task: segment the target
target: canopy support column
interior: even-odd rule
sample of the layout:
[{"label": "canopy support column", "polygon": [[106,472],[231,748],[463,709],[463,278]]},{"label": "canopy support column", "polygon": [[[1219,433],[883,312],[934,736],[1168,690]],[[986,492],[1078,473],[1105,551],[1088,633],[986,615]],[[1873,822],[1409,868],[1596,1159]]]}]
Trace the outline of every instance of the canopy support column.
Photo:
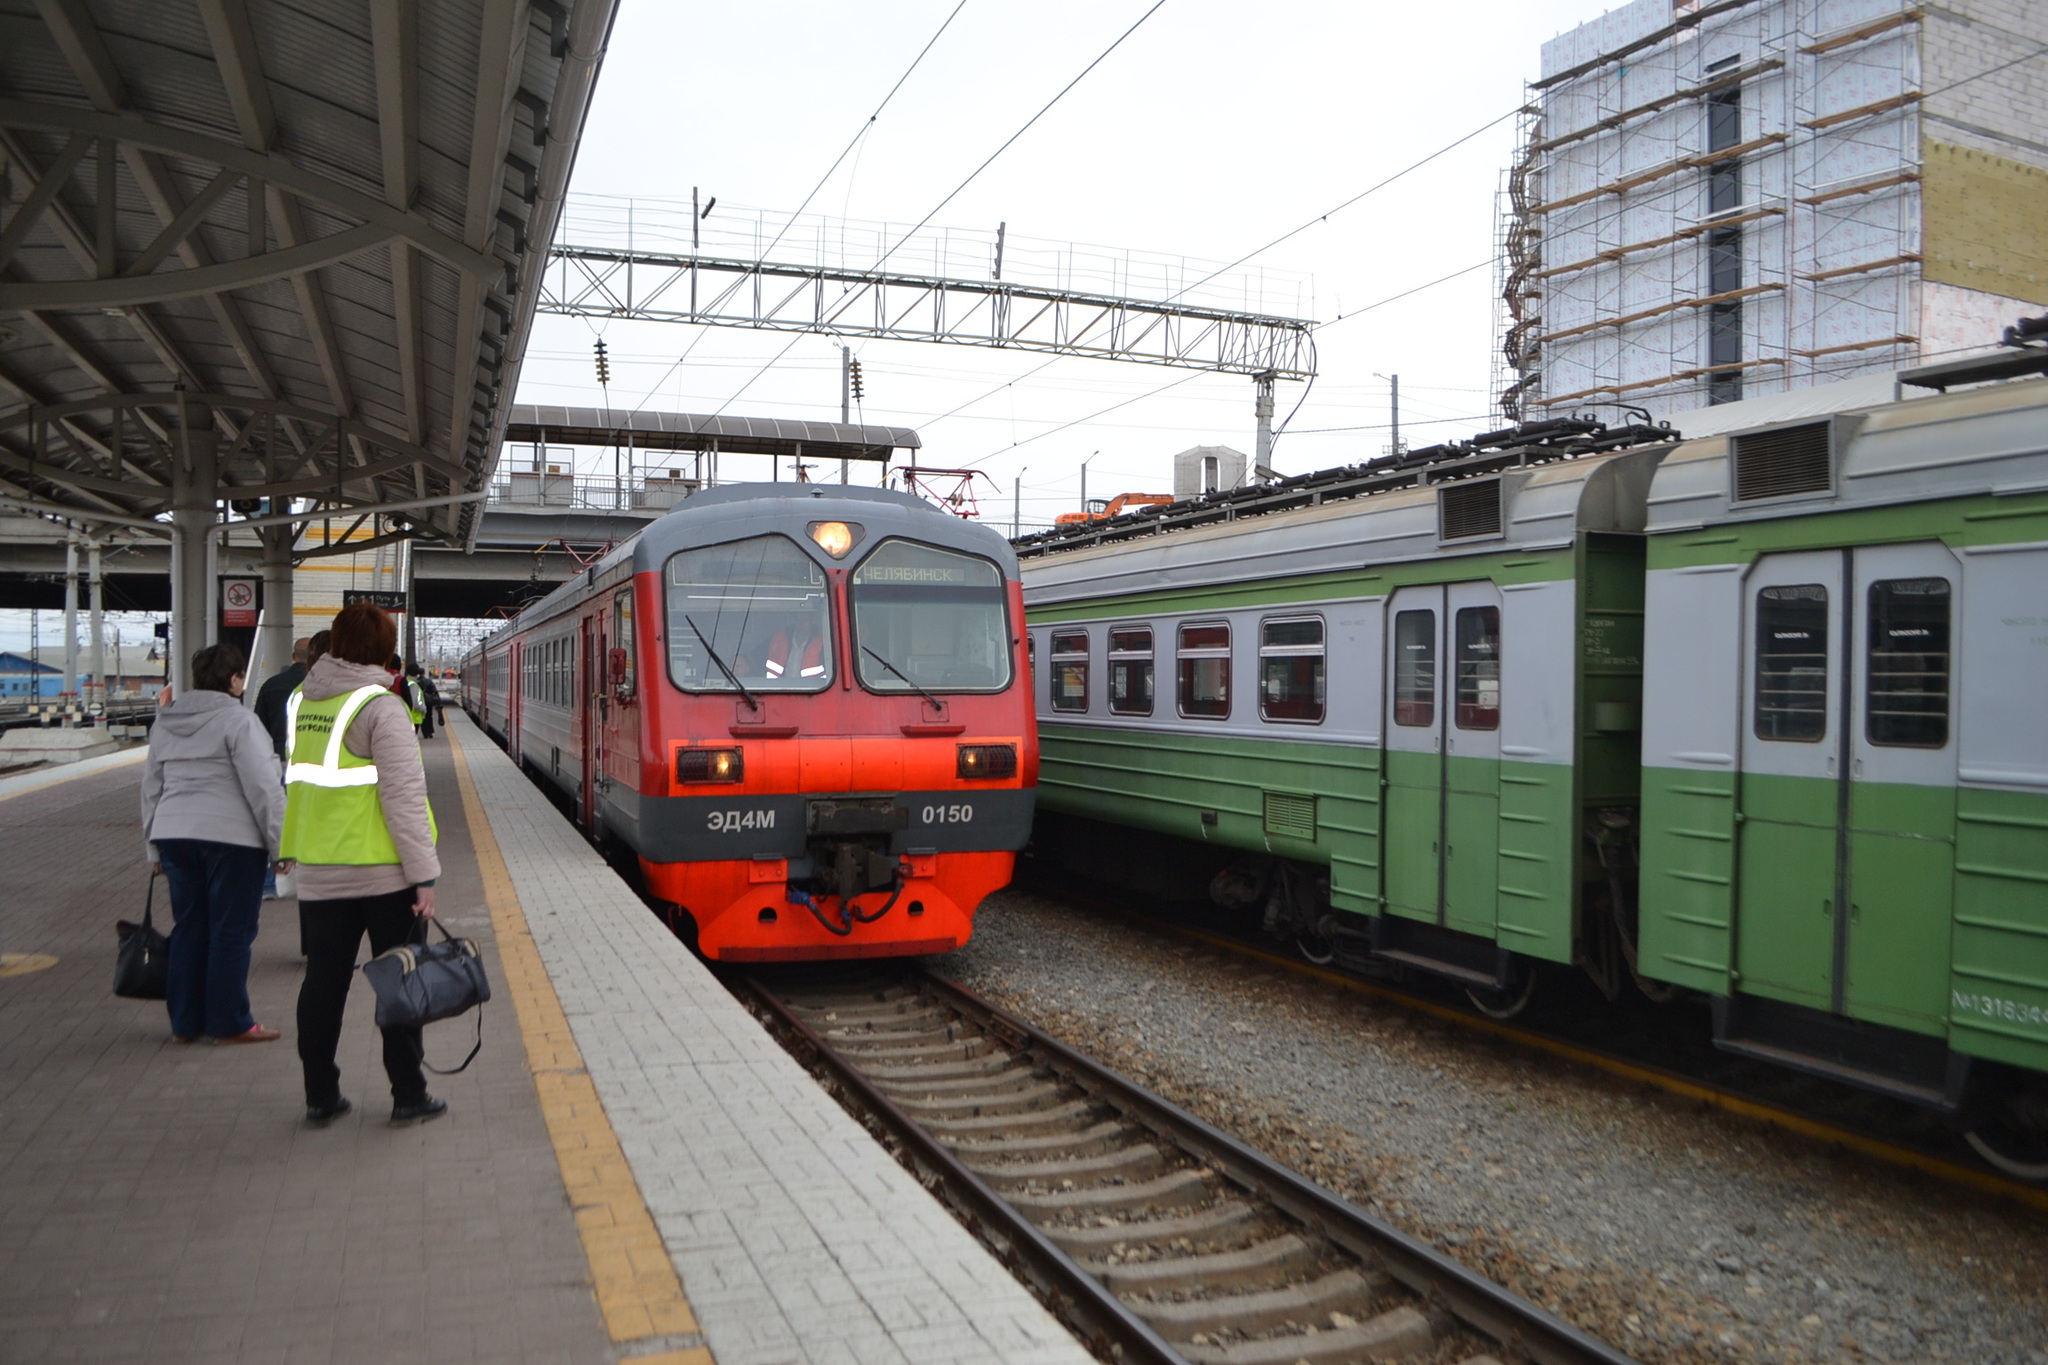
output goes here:
[{"label": "canopy support column", "polygon": [[97,534],[87,537],[88,564],[90,653],[89,657],[91,688],[87,700],[89,704],[96,702],[104,706],[108,691],[105,661],[104,631],[103,568],[103,541]]},{"label": "canopy support column", "polygon": [[62,692],[67,700],[75,698],[79,695],[78,658],[78,641],[79,573],[78,554],[80,539],[79,531],[74,527],[68,531],[66,538],[65,592],[64,605],[65,638],[64,642]]},{"label": "canopy support column", "polygon": [[264,604],[258,641],[248,677],[249,694],[253,699],[262,678],[289,666],[295,634],[292,551],[300,528],[288,524],[256,528],[260,543]]},{"label": "canopy support column", "polygon": [[191,656],[215,639],[216,559],[214,525],[219,488],[218,479],[217,437],[213,431],[193,428],[188,417],[177,433],[179,448],[171,461],[172,589],[172,634],[170,642],[170,675],[177,696],[191,689]]}]

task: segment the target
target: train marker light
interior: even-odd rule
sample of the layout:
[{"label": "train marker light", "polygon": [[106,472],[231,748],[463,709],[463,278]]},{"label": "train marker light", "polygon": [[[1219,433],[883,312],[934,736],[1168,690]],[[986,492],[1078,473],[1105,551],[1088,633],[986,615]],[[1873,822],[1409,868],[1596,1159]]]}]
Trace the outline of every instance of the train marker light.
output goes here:
[{"label": "train marker light", "polygon": [[839,521],[811,522],[807,529],[810,536],[826,553],[836,559],[843,558],[859,539],[860,527]]},{"label": "train marker light", "polygon": [[972,780],[1005,779],[1014,777],[1017,772],[1017,752],[1014,745],[957,745],[957,776],[961,779]]},{"label": "train marker light", "polygon": [[743,780],[743,752],[736,748],[685,748],[677,750],[676,771],[678,781],[686,783],[737,783]]}]

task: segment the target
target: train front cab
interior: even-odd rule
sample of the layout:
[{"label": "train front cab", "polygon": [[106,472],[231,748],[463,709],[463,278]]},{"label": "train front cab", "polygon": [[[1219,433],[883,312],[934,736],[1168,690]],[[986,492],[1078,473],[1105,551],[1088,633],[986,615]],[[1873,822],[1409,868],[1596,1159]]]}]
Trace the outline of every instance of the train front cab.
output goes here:
[{"label": "train front cab", "polygon": [[[615,706],[594,768],[602,774],[596,815],[637,852],[649,894],[670,905],[705,957],[729,962],[933,954],[965,945],[980,901],[1011,880],[1016,852],[1029,839],[1038,762],[1014,561],[1000,537],[898,494],[833,488],[828,497],[755,488],[753,502],[702,495],[649,530],[611,602],[618,650],[608,665],[627,679],[631,700]],[[850,546],[816,527],[852,525]]]},{"label": "train front cab", "polygon": [[1907,401],[1871,411],[1691,442],[1665,460],[1654,487],[1648,576],[1641,957],[1644,973],[1712,995],[1720,1046],[1949,1112],[1992,1159],[2028,1175],[2048,1170],[2048,764],[2048,597],[2048,493],[2048,468],[2048,380]]}]

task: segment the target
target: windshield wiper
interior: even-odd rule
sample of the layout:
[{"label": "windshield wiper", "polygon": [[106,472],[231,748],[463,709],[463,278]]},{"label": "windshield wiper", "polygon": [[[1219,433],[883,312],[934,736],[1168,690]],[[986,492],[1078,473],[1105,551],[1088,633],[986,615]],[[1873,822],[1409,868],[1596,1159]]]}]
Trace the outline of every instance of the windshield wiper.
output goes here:
[{"label": "windshield wiper", "polygon": [[711,659],[739,691],[751,709],[758,712],[760,708],[758,700],[714,648],[701,630],[695,624],[693,619],[686,614],[685,620],[695,634]]},{"label": "windshield wiper", "polygon": [[871,648],[863,645],[863,651],[907,684],[929,702],[936,711],[943,712],[945,708],[940,699],[913,680],[899,668]]}]

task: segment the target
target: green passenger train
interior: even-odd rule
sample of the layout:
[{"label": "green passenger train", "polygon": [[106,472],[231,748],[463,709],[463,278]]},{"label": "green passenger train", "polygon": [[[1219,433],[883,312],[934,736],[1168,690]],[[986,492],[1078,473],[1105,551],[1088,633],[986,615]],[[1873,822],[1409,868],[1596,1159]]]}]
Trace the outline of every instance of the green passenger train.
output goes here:
[{"label": "green passenger train", "polygon": [[1936,367],[1901,378],[1942,392],[1903,399],[1864,380],[1687,414],[1687,434],[1571,418],[1020,540],[1042,752],[1039,843],[1071,870],[1244,911],[1318,961],[1426,972],[1461,984],[1483,1011],[1510,1016],[1530,998],[1539,962],[1584,970],[1612,1000],[1631,985],[1653,999],[1705,993],[1720,1047],[1934,1107],[1962,1126],[1989,1161],[2025,1178],[2048,1178],[2048,379],[1977,382],[2048,369],[2048,350],[2028,346],[1985,363]]}]

